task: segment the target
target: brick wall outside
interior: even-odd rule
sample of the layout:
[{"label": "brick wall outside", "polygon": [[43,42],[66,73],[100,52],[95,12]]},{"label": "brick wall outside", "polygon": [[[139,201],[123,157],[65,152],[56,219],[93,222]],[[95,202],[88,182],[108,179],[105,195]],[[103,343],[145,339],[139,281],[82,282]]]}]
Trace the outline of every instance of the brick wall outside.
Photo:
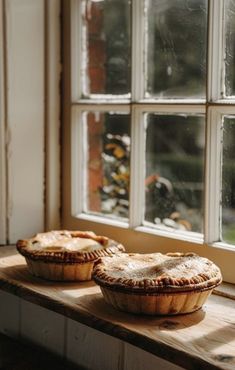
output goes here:
[{"label": "brick wall outside", "polygon": [[89,89],[90,93],[99,93],[97,94],[105,93],[105,82],[106,84],[105,67],[106,56],[105,49],[105,42],[103,32],[103,12],[102,7],[98,6],[92,2],[90,10],[89,15],[87,15],[87,21],[88,59]]}]

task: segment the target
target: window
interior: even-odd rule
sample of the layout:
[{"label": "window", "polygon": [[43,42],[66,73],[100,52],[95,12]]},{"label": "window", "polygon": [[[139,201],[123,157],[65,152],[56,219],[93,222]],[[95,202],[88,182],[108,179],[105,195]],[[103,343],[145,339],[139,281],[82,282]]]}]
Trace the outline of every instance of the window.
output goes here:
[{"label": "window", "polygon": [[[235,52],[234,47],[235,29],[234,13],[235,1],[197,0],[131,0],[71,0],[71,9],[65,5],[65,29],[71,37],[70,59],[65,59],[65,122],[64,129],[65,145],[64,162],[65,172],[64,191],[64,223],[66,227],[87,228],[119,238],[130,250],[148,251],[191,250],[211,258],[221,266],[226,281],[235,281],[232,265],[235,261],[235,171],[234,167],[235,87]],[[71,68],[71,87],[67,80]]]}]

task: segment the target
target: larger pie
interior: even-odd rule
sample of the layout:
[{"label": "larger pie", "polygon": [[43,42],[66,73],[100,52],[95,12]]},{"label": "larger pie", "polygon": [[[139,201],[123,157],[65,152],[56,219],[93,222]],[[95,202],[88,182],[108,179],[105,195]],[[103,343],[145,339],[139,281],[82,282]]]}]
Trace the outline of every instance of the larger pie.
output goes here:
[{"label": "larger pie", "polygon": [[211,261],[192,253],[169,253],[165,255],[160,253],[148,254],[130,254],[124,253],[118,256],[102,258],[99,260],[94,268],[93,275],[94,280],[101,288],[105,300],[116,308],[124,311],[141,314],[150,314],[171,315],[192,312],[201,308],[205,301],[217,285],[220,284],[222,279],[220,269]]},{"label": "larger pie", "polygon": [[35,275],[41,277],[51,280],[80,281],[90,280],[94,263],[99,257],[112,255],[116,253],[120,253],[124,251],[124,247],[119,243],[104,236],[97,236],[94,232],[72,231],[62,230],[64,231],[52,231],[38,234],[32,238],[18,241],[16,245],[18,250],[25,258],[30,272]]}]

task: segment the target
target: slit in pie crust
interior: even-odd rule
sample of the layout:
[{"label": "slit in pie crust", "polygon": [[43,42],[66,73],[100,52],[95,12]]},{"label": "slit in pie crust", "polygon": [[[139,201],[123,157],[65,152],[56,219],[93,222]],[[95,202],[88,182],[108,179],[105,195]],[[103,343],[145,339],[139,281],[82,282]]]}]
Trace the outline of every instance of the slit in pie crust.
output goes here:
[{"label": "slit in pie crust", "polygon": [[94,233],[90,231],[71,231],[63,230],[61,231],[53,231],[37,234],[32,238],[23,240],[19,240],[16,244],[17,250],[25,257],[29,270],[33,275],[50,280],[63,281],[82,281],[91,280],[91,276],[94,264],[99,257],[108,256],[125,251],[121,244],[104,236],[98,236]]},{"label": "slit in pie crust", "polygon": [[132,254],[123,253],[122,255],[110,257],[102,258],[96,263],[93,272],[93,278],[100,287],[105,301],[120,310],[138,314],[159,315],[172,315],[193,312],[200,309],[214,288],[221,283],[222,279],[220,269],[211,261],[206,258],[201,257],[193,253],[169,253],[165,255],[160,253],[144,254],[130,253]]}]

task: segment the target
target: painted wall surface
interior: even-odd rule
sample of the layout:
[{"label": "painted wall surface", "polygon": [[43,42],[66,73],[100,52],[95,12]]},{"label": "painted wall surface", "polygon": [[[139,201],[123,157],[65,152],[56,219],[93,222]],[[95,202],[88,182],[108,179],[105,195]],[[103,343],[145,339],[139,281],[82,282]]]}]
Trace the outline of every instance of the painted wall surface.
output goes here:
[{"label": "painted wall surface", "polygon": [[32,1],[28,0],[0,0],[0,45],[1,49],[0,60],[0,183],[0,244],[12,243],[21,238],[26,238],[49,227],[59,227],[59,187],[57,182],[59,178],[59,111],[60,45],[59,41],[60,25],[60,0],[54,0],[47,2],[43,0]]},{"label": "painted wall surface", "polygon": [[12,294],[0,290],[0,328],[0,332],[12,337],[31,342],[65,359],[81,368],[93,370],[165,370],[182,370],[184,369],[167,361],[157,357],[143,350],[78,322],[65,317],[59,314],[22,299]]}]

